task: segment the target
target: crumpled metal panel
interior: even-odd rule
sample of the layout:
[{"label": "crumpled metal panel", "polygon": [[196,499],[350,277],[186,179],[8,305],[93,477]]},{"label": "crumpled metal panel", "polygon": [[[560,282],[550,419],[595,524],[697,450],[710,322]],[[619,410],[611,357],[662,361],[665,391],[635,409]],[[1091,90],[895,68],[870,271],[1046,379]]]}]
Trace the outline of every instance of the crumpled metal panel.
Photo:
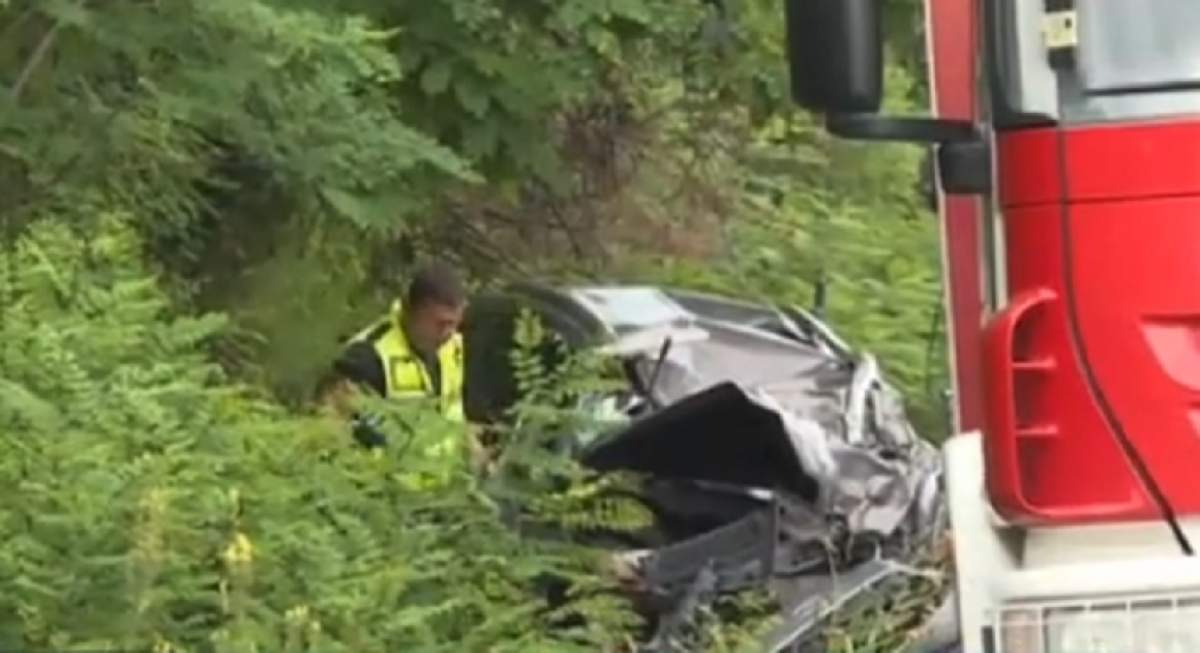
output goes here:
[{"label": "crumpled metal panel", "polygon": [[818,499],[818,484],[806,471],[777,414],[751,401],[739,387],[731,383],[720,383],[633,423],[615,437],[600,440],[581,455],[581,462],[599,471],[629,470],[667,478],[688,479],[748,487],[778,488],[812,500]]},{"label": "crumpled metal panel", "polygon": [[[631,425],[616,437],[602,441],[583,457],[605,469],[627,468],[647,472],[706,478],[685,466],[726,468],[733,460],[780,454],[783,458],[764,461],[760,470],[749,464],[731,466],[724,477],[706,479],[807,492],[812,484],[819,486],[819,503],[826,512],[844,517],[852,532],[889,536],[901,527],[919,534],[935,531],[941,514],[940,459],[934,446],[916,435],[904,414],[900,397],[880,376],[875,361],[868,354],[859,361],[840,360],[800,346],[716,324],[700,323],[711,338],[671,347],[652,391],[664,409]],[[648,382],[656,362],[648,357],[637,364],[640,375]],[[729,423],[735,414],[742,425]]]},{"label": "crumpled metal panel", "polygon": [[[763,488],[799,499],[807,506],[809,519],[789,541],[794,546],[832,543],[839,537],[876,542],[878,556],[904,558],[945,527],[940,458],[934,446],[916,434],[905,414],[901,397],[882,377],[877,361],[870,354],[849,355],[826,325],[810,323],[808,331],[769,308],[692,295],[680,301],[665,291],[626,292],[619,289],[587,289],[573,292],[615,326],[612,331],[621,346],[612,353],[633,359],[637,386],[645,388],[657,410],[585,449],[581,461],[599,470],[636,470],[656,476]],[[799,558],[806,571],[771,581],[785,598],[785,624],[779,630],[800,636],[816,624],[816,606],[833,599],[842,602],[898,568],[880,558],[816,565]],[[781,544],[777,556],[794,555]]]},{"label": "crumpled metal panel", "polygon": [[[615,554],[624,570],[630,565],[667,600],[656,607],[660,630],[654,641],[663,644],[691,606],[747,577],[775,589],[783,601],[784,622],[767,649],[798,652],[829,605],[843,605],[887,576],[905,572],[904,561],[945,526],[940,461],[936,448],[917,435],[904,414],[902,399],[881,375],[879,363],[869,354],[854,351],[827,326],[802,310],[775,308],[713,296],[647,287],[552,288],[520,286],[477,306],[471,317],[468,396],[483,414],[498,413],[515,392],[504,373],[516,304],[528,304],[570,345],[591,347],[627,362],[630,390],[615,397],[587,397],[580,406],[604,424],[566,438],[562,449],[597,470],[638,470],[650,477],[642,498],[657,508],[656,528],[635,538],[634,549]],[[755,532],[776,534],[759,543]],[[774,510],[769,526],[763,510]]]}]

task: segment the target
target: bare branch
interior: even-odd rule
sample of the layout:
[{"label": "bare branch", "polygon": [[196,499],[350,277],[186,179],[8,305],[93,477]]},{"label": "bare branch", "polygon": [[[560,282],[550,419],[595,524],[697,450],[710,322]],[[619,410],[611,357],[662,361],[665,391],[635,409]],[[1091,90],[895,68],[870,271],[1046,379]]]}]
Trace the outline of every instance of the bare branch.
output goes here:
[{"label": "bare branch", "polygon": [[18,101],[23,90],[34,72],[51,48],[62,23],[56,21],[45,33],[21,71],[10,92],[11,97],[14,103]]}]

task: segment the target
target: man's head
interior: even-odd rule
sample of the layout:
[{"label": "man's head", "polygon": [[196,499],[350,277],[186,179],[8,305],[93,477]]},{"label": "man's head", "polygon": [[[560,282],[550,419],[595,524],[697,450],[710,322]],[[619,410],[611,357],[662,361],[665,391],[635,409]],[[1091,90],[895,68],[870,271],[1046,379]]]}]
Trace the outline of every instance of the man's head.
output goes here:
[{"label": "man's head", "polygon": [[414,348],[427,353],[433,353],[449,340],[457,330],[462,320],[466,304],[466,290],[457,272],[450,266],[440,262],[427,265],[418,271],[410,283],[404,305],[404,326],[407,338]]}]

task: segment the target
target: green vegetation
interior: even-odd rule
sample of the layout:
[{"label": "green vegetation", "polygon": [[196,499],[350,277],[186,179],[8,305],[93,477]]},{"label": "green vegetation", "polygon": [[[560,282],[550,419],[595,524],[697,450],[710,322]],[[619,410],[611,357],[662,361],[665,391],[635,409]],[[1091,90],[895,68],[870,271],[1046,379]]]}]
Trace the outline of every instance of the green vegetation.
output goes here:
[{"label": "green vegetation", "polygon": [[[0,649],[147,650],[154,645],[189,651],[598,650],[622,642],[631,619],[617,597],[603,591],[602,558],[586,549],[525,541],[499,519],[497,509],[478,491],[464,466],[425,453],[452,428],[418,412],[404,415],[415,433],[402,454],[375,456],[347,446],[344,427],[316,416],[293,416],[233,385],[196,350],[222,323],[213,317],[177,318],[138,262],[135,243],[121,220],[107,217],[89,247],[60,225],[39,223],[0,263],[17,271],[2,288],[11,302],[3,327],[5,375],[0,390],[0,490],[6,498],[0,529],[0,561],[9,585],[0,601]],[[546,575],[570,583],[571,595],[557,607],[538,600],[537,584]],[[560,622],[573,611],[588,615],[584,624],[566,629]],[[563,510],[582,502],[562,497]]]},{"label": "green vegetation", "polygon": [[[598,554],[583,546],[522,539],[464,469],[419,454],[374,458],[351,447],[344,427],[315,412],[310,394],[341,337],[375,315],[398,289],[410,264],[431,251],[459,260],[480,286],[531,276],[668,283],[808,306],[823,292],[825,315],[856,345],[873,351],[907,394],[919,428],[935,439],[945,427],[936,392],[946,383],[939,330],[936,232],[919,189],[920,151],[835,143],[787,102],[781,11],[777,0],[426,0],[422,2],[237,0],[112,1],[0,0],[0,538],[0,575],[12,580],[0,596],[0,648],[76,647],[172,650],[618,651],[637,631]],[[561,495],[514,484],[512,500],[539,496],[541,517],[628,527],[637,515],[601,500],[573,471],[527,445],[507,463],[575,479]],[[897,64],[889,70],[889,102],[901,108],[922,102],[914,2],[892,2]],[[550,420],[543,401],[530,403],[517,442],[535,442]],[[446,435],[446,424],[419,422],[414,452]],[[568,596],[545,603],[545,578],[569,584]],[[734,650],[732,627],[711,635],[712,650]]]}]

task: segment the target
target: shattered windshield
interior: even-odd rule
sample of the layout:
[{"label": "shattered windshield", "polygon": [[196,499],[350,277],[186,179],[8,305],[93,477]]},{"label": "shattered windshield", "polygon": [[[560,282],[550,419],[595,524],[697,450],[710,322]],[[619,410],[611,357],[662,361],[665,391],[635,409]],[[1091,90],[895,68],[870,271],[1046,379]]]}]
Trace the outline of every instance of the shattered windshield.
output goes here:
[{"label": "shattered windshield", "polygon": [[578,290],[573,293],[580,303],[597,315],[604,322],[612,326],[618,334],[664,325],[686,323],[690,318],[690,314],[673,301],[663,292],[657,288],[632,287],[628,288],[602,288]]}]

